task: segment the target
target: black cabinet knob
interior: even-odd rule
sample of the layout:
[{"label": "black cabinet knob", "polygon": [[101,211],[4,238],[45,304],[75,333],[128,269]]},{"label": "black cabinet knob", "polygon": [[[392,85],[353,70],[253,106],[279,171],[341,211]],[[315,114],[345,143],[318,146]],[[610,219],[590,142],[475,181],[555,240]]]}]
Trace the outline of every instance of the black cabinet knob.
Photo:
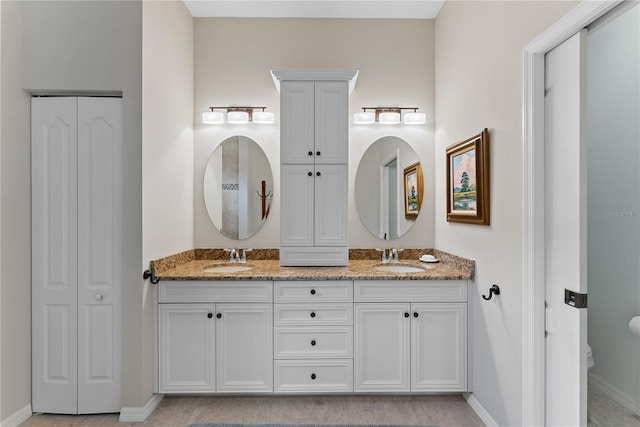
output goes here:
[{"label": "black cabinet knob", "polygon": [[308,173],[308,176],[312,176],[313,174],[310,170]]},{"label": "black cabinet knob", "polygon": [[405,312],[404,315],[405,318],[407,318],[411,315],[407,312]]},{"label": "black cabinet knob", "polygon": [[221,313],[217,313],[216,316],[219,320],[222,316],[222,314]]},{"label": "black cabinet knob", "polygon": [[315,346],[316,344],[316,340],[312,340],[311,343],[312,346]]},{"label": "black cabinet knob", "polygon": [[313,319],[314,318],[316,317],[316,313],[315,312],[311,312],[310,315]]},{"label": "black cabinet knob", "polygon": [[315,295],[316,294],[316,290],[315,289],[311,289],[310,292],[311,295]]},{"label": "black cabinet knob", "polygon": [[318,150],[316,153],[317,156],[320,156],[321,154],[320,150],[319,152]]},{"label": "black cabinet knob", "polygon": [[321,176],[321,172],[319,171],[317,171],[316,174],[317,176]]},{"label": "black cabinet knob", "polygon": [[308,153],[309,156],[312,156],[313,154],[312,150],[311,152],[310,150]]},{"label": "black cabinet knob", "polygon": [[213,316],[213,314],[212,313],[208,313],[207,316],[210,320]]},{"label": "black cabinet knob", "polygon": [[317,378],[316,374],[314,373],[311,374],[311,379],[314,380]]},{"label": "black cabinet knob", "polygon": [[415,318],[419,317],[419,314],[416,312],[414,312],[413,315]]}]

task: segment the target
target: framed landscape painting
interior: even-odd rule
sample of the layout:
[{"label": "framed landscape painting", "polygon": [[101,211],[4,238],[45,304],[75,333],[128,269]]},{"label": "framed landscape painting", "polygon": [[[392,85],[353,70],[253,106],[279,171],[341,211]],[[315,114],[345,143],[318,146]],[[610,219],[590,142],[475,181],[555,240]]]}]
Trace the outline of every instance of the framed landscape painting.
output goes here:
[{"label": "framed landscape painting", "polygon": [[447,221],[454,222],[486,225],[490,225],[489,207],[490,203],[489,172],[489,134],[486,127],[482,132],[467,139],[447,147],[446,151],[447,165]]},{"label": "framed landscape painting", "polygon": [[417,218],[422,204],[423,194],[423,190],[422,186],[423,182],[423,178],[421,166],[419,162],[417,162],[405,168],[404,169],[404,203],[405,219],[413,219]]}]

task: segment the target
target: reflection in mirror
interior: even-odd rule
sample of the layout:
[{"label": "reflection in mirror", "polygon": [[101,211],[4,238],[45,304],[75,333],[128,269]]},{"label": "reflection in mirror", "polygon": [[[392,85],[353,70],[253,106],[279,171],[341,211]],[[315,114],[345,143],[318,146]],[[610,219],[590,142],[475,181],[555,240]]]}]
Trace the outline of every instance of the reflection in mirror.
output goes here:
[{"label": "reflection in mirror", "polygon": [[271,169],[266,155],[256,142],[245,136],[232,136],[223,141],[214,151],[208,160],[204,176],[204,198],[207,211],[211,220],[218,231],[228,238],[239,240],[248,238],[260,230],[269,213],[270,206],[273,195],[273,181]]},{"label": "reflection in mirror", "polygon": [[[398,238],[405,234],[413,224],[419,212],[423,194],[423,179],[418,157],[408,143],[400,138],[392,136],[386,136],[375,141],[364,154],[358,167],[355,184],[355,194],[357,211],[364,226],[372,234],[383,240],[390,240]],[[405,207],[405,192],[409,202],[408,211]],[[406,190],[405,179],[408,179],[409,186]],[[414,174],[414,169],[420,172]],[[417,207],[414,200],[418,200]]]}]

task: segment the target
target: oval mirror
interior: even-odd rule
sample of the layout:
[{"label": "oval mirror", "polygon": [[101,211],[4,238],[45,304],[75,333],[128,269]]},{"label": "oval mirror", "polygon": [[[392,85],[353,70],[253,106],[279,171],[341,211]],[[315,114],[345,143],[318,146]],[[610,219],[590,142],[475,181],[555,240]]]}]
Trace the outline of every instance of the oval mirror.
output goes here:
[{"label": "oval mirror", "polygon": [[372,235],[384,240],[391,240],[401,237],[410,229],[418,215],[422,204],[423,190],[423,178],[421,166],[417,155],[407,142],[400,138],[392,136],[386,136],[375,141],[364,154],[357,169],[355,185],[355,194],[357,211],[363,224]]},{"label": "oval mirror", "polygon": [[223,141],[212,153],[207,163],[204,175],[204,198],[207,211],[213,224],[220,233],[229,238],[238,240],[247,239],[259,231],[268,216],[273,193],[273,181],[272,172],[267,157],[259,145],[253,140],[245,136],[232,136]]}]

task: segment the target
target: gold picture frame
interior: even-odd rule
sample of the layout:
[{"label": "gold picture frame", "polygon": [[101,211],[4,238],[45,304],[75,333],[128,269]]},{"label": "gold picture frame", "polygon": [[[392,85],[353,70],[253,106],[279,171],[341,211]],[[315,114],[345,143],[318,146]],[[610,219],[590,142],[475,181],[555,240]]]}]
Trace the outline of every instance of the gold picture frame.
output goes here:
[{"label": "gold picture frame", "polygon": [[416,219],[420,211],[423,198],[423,178],[422,169],[420,163],[417,162],[405,168],[404,169],[404,203],[405,219]]},{"label": "gold picture frame", "polygon": [[484,225],[490,225],[490,199],[489,166],[489,131],[485,128],[482,132],[469,138],[447,147],[446,151],[447,167],[447,222],[453,222]]}]

